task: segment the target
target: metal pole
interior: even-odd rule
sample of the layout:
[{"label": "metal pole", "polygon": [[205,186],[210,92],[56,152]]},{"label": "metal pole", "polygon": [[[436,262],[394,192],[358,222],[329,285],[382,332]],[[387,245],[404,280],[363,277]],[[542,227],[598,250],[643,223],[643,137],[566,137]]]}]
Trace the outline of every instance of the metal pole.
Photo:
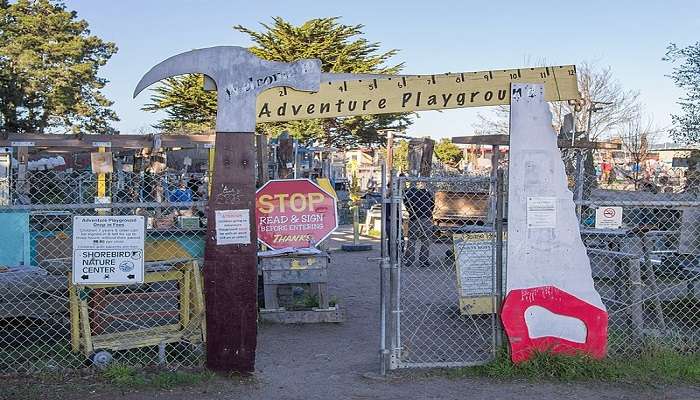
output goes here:
[{"label": "metal pole", "polygon": [[293,142],[293,151],[294,163],[293,178],[296,179],[298,178],[299,161],[298,158],[298,143],[295,139]]},{"label": "metal pole", "polygon": [[380,281],[380,374],[385,375],[387,371],[387,366],[389,359],[389,352],[386,347],[386,320],[387,294],[385,286],[387,281],[386,277],[386,273],[390,266],[387,251],[387,237],[386,233],[388,227],[385,226],[387,219],[387,207],[389,204],[388,192],[386,184],[386,166],[382,163],[381,170],[381,190],[382,196],[381,223],[380,264],[379,262],[380,269],[379,273]]},{"label": "metal pole", "polygon": [[359,244],[359,205],[354,203],[353,208],[353,242],[354,246]]},{"label": "metal pole", "polygon": [[[387,133],[387,142],[386,161],[385,159],[386,165],[386,172],[388,175],[387,184],[390,189],[392,185],[393,165],[393,150],[394,132],[390,130]],[[389,194],[391,195],[391,191]]]},{"label": "metal pole", "polygon": [[575,182],[576,204],[576,211],[579,224],[581,223],[581,216],[582,210],[581,203],[583,196],[583,189],[585,176],[584,175],[584,157],[583,150],[578,150],[576,154],[576,175]]},{"label": "metal pole", "polygon": [[494,316],[493,320],[494,340],[494,351],[501,348],[503,341],[503,333],[499,318],[501,306],[503,299],[503,261],[502,257],[503,249],[503,171],[499,169],[500,149],[499,145],[493,145],[492,150],[491,165],[492,169],[491,174],[491,192],[493,193],[491,209],[493,213],[492,218],[494,230],[494,267],[493,271],[494,277]]},{"label": "metal pole", "polygon": [[[491,165],[490,186],[491,193],[496,194],[497,190],[497,175],[499,162],[500,150],[499,145],[492,145]],[[490,209],[494,214],[490,216],[491,221],[495,223],[495,213],[497,202],[497,198],[492,196],[491,200]]]},{"label": "metal pole", "polygon": [[213,179],[214,175],[215,155],[215,147],[212,145],[208,150],[208,167],[207,172],[208,176],[207,192],[208,196],[211,196],[211,192]]},{"label": "metal pole", "polygon": [[[399,202],[400,191],[396,180],[391,178],[392,185],[390,192],[391,199],[390,210],[390,217],[391,225],[389,231],[389,251],[391,268],[390,273],[391,310],[392,314],[391,322],[392,326],[390,338],[391,340],[391,369],[396,368],[400,351],[400,276],[399,265],[400,261],[399,238],[400,221]],[[391,171],[389,176],[393,175],[393,171]]]},{"label": "metal pole", "polygon": [[499,349],[503,346],[503,339],[504,335],[502,326],[498,317],[500,314],[504,296],[504,286],[503,277],[504,269],[503,258],[504,210],[505,193],[504,188],[504,173],[501,169],[497,170],[496,189],[496,204],[495,227],[496,244],[495,249],[495,265],[496,299],[496,348]]}]

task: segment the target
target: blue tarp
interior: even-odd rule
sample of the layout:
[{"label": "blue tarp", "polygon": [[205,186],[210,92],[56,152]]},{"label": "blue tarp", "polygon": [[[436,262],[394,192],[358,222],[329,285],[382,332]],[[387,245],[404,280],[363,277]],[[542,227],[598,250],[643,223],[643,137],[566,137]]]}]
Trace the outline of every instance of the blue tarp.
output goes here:
[{"label": "blue tarp", "polygon": [[29,212],[14,212],[12,213],[0,213],[0,244],[0,265],[4,265],[9,267],[30,266],[30,246],[29,223]]}]

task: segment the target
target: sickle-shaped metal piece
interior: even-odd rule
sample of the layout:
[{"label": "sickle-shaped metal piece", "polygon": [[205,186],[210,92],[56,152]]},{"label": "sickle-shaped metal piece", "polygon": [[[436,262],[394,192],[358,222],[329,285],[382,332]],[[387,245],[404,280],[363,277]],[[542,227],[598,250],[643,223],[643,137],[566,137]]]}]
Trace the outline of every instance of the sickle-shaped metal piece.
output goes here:
[{"label": "sickle-shaped metal piece", "polygon": [[133,94],[134,98],[142,91],[149,86],[162,80],[180,75],[199,73],[209,76],[211,72],[209,65],[204,60],[210,53],[212,49],[197,49],[191,51],[175,55],[161,62],[153,67],[141,78],[136,87]]},{"label": "sickle-shaped metal piece", "polygon": [[194,50],[173,56],[156,65],[144,75],[137,85],[134,94],[134,98],[145,88],[161,80],[184,74],[200,73],[205,75],[205,89],[216,89],[218,94],[217,132],[253,132],[255,128],[255,98],[260,92],[273,87],[285,86],[304,91],[318,91],[321,79],[321,64],[319,60],[309,59],[289,63],[263,60],[255,56],[246,48],[235,46],[220,46]]}]

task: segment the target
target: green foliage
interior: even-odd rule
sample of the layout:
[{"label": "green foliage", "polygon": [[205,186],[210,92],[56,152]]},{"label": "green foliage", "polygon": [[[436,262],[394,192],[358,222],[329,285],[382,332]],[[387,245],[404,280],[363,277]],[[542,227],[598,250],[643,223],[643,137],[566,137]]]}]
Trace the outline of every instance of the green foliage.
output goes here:
[{"label": "green foliage", "polygon": [[439,143],[435,145],[434,151],[437,158],[443,163],[451,167],[456,168],[459,164],[463,157],[463,151],[458,146],[454,144],[447,138],[442,138]]},{"label": "green foliage", "polygon": [[375,229],[370,229],[367,234],[367,236],[374,238],[379,238],[381,237],[381,233],[379,230]]},{"label": "green foliage", "polygon": [[671,115],[673,126],[671,133],[675,140],[691,144],[695,144],[700,143],[700,42],[696,42],[695,44],[682,48],[673,43],[668,46],[666,55],[663,60],[669,61],[675,64],[674,70],[670,77],[679,88],[685,91],[685,95],[679,99],[678,103],[681,107],[682,115]]},{"label": "green foliage", "polygon": [[[404,172],[408,170],[408,155],[409,145],[408,141],[404,140],[398,140],[394,142],[393,153],[393,167],[396,171],[400,172]],[[382,148],[381,150],[382,157],[386,158],[387,153],[386,148]]]},{"label": "green foliage", "polygon": [[164,371],[154,375],[148,379],[150,385],[163,389],[168,389],[179,386],[190,386],[195,385],[212,380],[215,376],[213,372],[207,371],[198,372],[176,371]]},{"label": "green foliage", "polygon": [[77,19],[76,13],[68,10],[62,2],[46,0],[19,0],[15,2],[0,0],[0,129],[13,132],[26,132],[115,133],[109,122],[118,120],[116,115],[109,107],[113,104],[101,92],[107,81],[97,76],[98,69],[105,64],[117,50],[114,43],[106,42],[96,36],[90,34],[87,21]]},{"label": "green foliage", "polygon": [[393,162],[394,169],[403,172],[408,171],[408,158],[409,144],[406,140],[398,142],[394,147]]},{"label": "green foliage", "polygon": [[700,355],[683,355],[668,349],[660,348],[650,349],[637,356],[611,357],[601,360],[597,360],[585,355],[567,356],[545,352],[536,354],[529,360],[517,365],[512,363],[505,352],[500,354],[494,361],[482,366],[463,368],[449,371],[448,375],[455,378],[466,376],[482,376],[503,380],[520,379],[524,378],[537,381],[545,380],[568,381],[598,381],[615,382],[624,381],[645,384],[683,382],[695,384],[700,383]]},{"label": "green foliage", "polygon": [[216,93],[203,91],[204,75],[194,74],[181,77],[167,79],[153,90],[151,98],[152,103],[146,104],[142,110],[151,111],[165,110],[167,117],[159,122],[155,127],[161,131],[171,133],[208,133],[213,131],[215,125],[217,105]]},{"label": "green foliage", "polygon": [[352,170],[351,177],[349,187],[349,197],[351,206],[359,206],[362,196],[362,192],[359,178],[358,178],[356,170]]},{"label": "green foliage", "polygon": [[139,386],[144,385],[146,381],[143,376],[141,376],[135,367],[120,363],[113,363],[108,365],[102,373],[103,378],[114,385],[123,386]]},{"label": "green foliage", "polygon": [[149,372],[145,370],[136,368],[123,363],[111,363],[101,374],[102,378],[109,383],[121,387],[154,387],[163,389],[167,389],[179,386],[190,386],[206,382],[214,378],[214,374],[209,371],[161,371]]},{"label": "green foliage", "polygon": [[[362,37],[362,25],[346,25],[339,23],[337,17],[311,19],[297,26],[277,16],[271,25],[263,24],[260,32],[238,25],[233,28],[248,35],[255,45],[251,48],[252,52],[262,59],[289,62],[304,58],[317,58],[321,60],[323,72],[380,73],[398,73],[403,64],[389,66],[385,65],[398,50],[380,51],[378,43],[373,43]],[[383,115],[320,119],[260,124],[257,129],[275,137],[285,130],[305,144],[317,143],[327,146],[343,148],[382,142],[376,131],[392,126],[411,124],[406,114],[387,114]],[[216,94],[203,91],[201,75],[172,78],[155,90],[150,103],[143,108],[149,111],[166,110],[168,116],[159,122],[156,128],[169,131],[204,132],[214,130],[216,107]]]}]

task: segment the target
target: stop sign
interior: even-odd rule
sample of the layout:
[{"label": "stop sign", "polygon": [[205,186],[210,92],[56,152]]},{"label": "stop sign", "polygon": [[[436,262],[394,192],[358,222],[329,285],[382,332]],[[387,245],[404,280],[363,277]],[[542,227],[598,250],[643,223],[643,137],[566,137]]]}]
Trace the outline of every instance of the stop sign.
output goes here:
[{"label": "stop sign", "polygon": [[279,249],[287,247],[300,248],[311,247],[321,242],[335,230],[338,225],[336,199],[310,180],[306,179],[296,179],[292,180],[272,180],[263,185],[256,193],[256,222],[258,239],[264,244],[273,249]]}]

